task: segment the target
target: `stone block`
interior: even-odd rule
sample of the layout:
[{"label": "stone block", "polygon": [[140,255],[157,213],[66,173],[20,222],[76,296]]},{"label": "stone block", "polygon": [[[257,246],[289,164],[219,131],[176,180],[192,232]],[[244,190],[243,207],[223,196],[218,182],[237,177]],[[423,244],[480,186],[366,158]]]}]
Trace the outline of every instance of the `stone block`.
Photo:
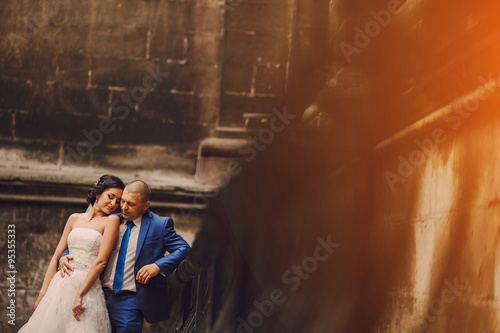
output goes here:
[{"label": "stone block", "polygon": [[174,83],[174,89],[178,91],[185,92],[191,92],[195,90],[201,90],[202,86],[203,79],[204,67],[200,64],[188,65],[190,64],[176,64],[175,69],[172,73],[172,78],[171,78]]},{"label": "stone block", "polygon": [[108,107],[109,91],[104,88],[91,88],[80,86],[73,86],[57,85],[55,89],[54,104],[54,108],[56,112],[61,113],[80,115],[107,116],[108,114]]},{"label": "stone block", "polygon": [[159,92],[151,92],[146,96],[144,100],[139,103],[138,108],[139,110],[137,115],[149,119],[155,119],[159,121],[163,121],[170,122],[174,121],[201,124],[206,122],[206,116],[210,117],[210,113],[205,115],[203,107],[203,103],[211,100],[207,97],[201,97],[191,94],[178,94]]},{"label": "stone block", "polygon": [[[51,1],[45,1],[45,7],[50,18],[49,25],[54,27],[75,28],[81,27],[89,24],[91,18],[95,16],[104,2],[95,3],[91,6],[87,3],[71,1],[59,1],[53,0]],[[57,3],[58,5],[51,5],[51,3]]]},{"label": "stone block", "polygon": [[226,35],[224,57],[224,61],[244,64],[249,63],[255,63],[259,61],[265,62],[284,63],[288,60],[288,38],[268,33],[245,34],[245,33],[227,31]]},{"label": "stone block", "polygon": [[271,33],[285,37],[288,35],[292,19],[292,8],[286,6],[274,5],[265,5],[241,3],[240,5],[231,10],[226,11],[226,31],[239,31],[239,32],[254,31]]},{"label": "stone block", "polygon": [[106,136],[106,144],[158,144],[162,145],[181,144],[192,144],[207,136],[207,130],[206,126],[201,124],[173,123],[163,120],[153,119],[135,116],[137,117],[129,117],[123,120],[116,120],[112,123],[116,126],[115,130]]},{"label": "stone block", "polygon": [[54,103],[55,87],[58,86],[51,83],[39,82],[34,82],[34,93],[32,98],[29,104],[28,110],[33,111],[39,113],[45,113],[50,114],[55,111]]},{"label": "stone block", "polygon": [[196,64],[200,63],[209,66],[213,66],[215,65],[220,66],[220,46],[221,40],[220,33],[210,33],[202,33],[188,34],[187,39],[187,59],[189,63]]},{"label": "stone block", "polygon": [[95,25],[96,29],[103,30],[111,29],[114,30],[131,32],[139,30],[147,29],[154,18],[155,13],[160,16],[162,13],[156,13],[154,2],[146,1],[133,1],[111,0],[109,1],[105,1],[95,4],[90,14],[91,18],[95,20]]},{"label": "stone block", "polygon": [[65,54],[60,54],[58,57],[58,71],[57,80],[61,82],[66,85],[71,85],[86,86],[88,82],[89,78],[89,73],[91,60],[87,57],[83,55],[73,55],[69,56]]},{"label": "stone block", "polygon": [[[92,84],[103,86],[135,87],[137,86],[141,87],[154,85],[155,81],[152,77],[152,73],[157,73],[156,69],[159,65],[153,61],[139,60],[123,60],[111,58],[94,58],[92,61]],[[162,81],[171,79],[169,77],[164,77],[162,73],[160,77]],[[164,73],[166,65],[160,70]],[[144,79],[147,78],[145,86],[144,83]],[[164,85],[163,81],[160,85]]]},{"label": "stone block", "polygon": [[0,42],[0,51],[2,55],[0,62],[0,68],[2,72],[3,76],[7,76],[13,78],[21,78],[25,79],[29,78],[30,74],[29,67],[29,60],[32,54],[32,47],[33,47],[31,43],[19,45],[17,53],[13,47],[8,38],[1,37]]},{"label": "stone block", "polygon": [[193,95],[184,95],[159,92],[150,92],[143,101],[139,103],[139,114],[143,117],[150,119],[155,119],[159,121],[177,121],[186,120],[192,112],[194,105]]},{"label": "stone block", "polygon": [[200,96],[196,95],[194,96],[195,100],[195,104],[198,112],[201,115],[197,118],[199,122],[206,123],[213,125],[215,124],[218,113],[220,102],[219,95],[206,95]]},{"label": "stone block", "polygon": [[261,65],[257,67],[257,71],[255,83],[255,93],[261,93],[281,95],[285,94],[286,72],[286,68],[284,64],[282,65],[277,65],[267,66]]},{"label": "stone block", "polygon": [[152,33],[151,37],[150,56],[153,58],[169,59],[178,60],[182,60],[186,58],[187,44],[188,44],[186,34],[180,32],[154,31]]},{"label": "stone block", "polygon": [[187,91],[204,92],[208,90],[213,92],[216,90],[214,86],[220,81],[220,69],[213,66],[200,64],[195,64],[177,65],[175,69],[175,73],[172,79],[175,83],[175,89],[179,91]]},{"label": "stone block", "polygon": [[235,63],[227,63],[223,65],[222,75],[222,79],[223,85],[222,89],[225,91],[244,92],[250,92],[252,83],[253,67],[249,65],[242,65]]},{"label": "stone block", "polygon": [[153,33],[172,32],[178,31],[191,32],[206,32],[219,33],[222,28],[222,23],[219,18],[217,10],[213,7],[192,1],[159,1],[153,7],[153,11],[151,14],[151,22],[155,22],[152,28]]},{"label": "stone block", "polygon": [[61,53],[71,56],[72,55],[81,55],[88,49],[88,45],[92,46],[93,40],[91,40],[91,31],[90,26],[86,25],[80,26],[45,26],[39,29],[35,39],[33,40],[33,44],[37,47],[41,49],[51,50],[54,54]]},{"label": "stone block", "polygon": [[0,60],[0,68],[4,76],[6,76],[21,79],[27,79],[45,81],[53,80],[56,72],[56,62],[57,58],[53,50],[49,47],[43,46],[39,43],[35,44],[28,40],[28,43],[19,45],[16,52],[8,38],[6,38],[0,45],[0,51],[3,56]]},{"label": "stone block", "polygon": [[70,141],[77,142],[85,138],[83,130],[90,130],[99,126],[99,119],[91,116],[82,116],[71,114],[46,115],[35,113],[28,114],[24,113],[16,113],[15,118],[15,136],[23,139],[56,140]]},{"label": "stone block", "polygon": [[89,54],[98,57],[107,57],[131,59],[146,57],[147,34],[147,28],[142,28],[132,31],[116,29],[98,30],[91,30],[89,34],[85,49]]},{"label": "stone block", "polygon": [[35,90],[34,91],[35,86],[32,82],[28,82],[21,80],[0,79],[0,89],[1,93],[0,98],[0,108],[11,109],[22,109],[27,110],[31,103]]},{"label": "stone block", "polygon": [[13,123],[13,119],[12,112],[7,110],[1,110],[0,108],[0,137],[4,137],[11,138],[12,136]]},{"label": "stone block", "polygon": [[109,105],[110,113],[112,118],[118,118],[122,120],[131,116],[135,118],[137,105],[140,100],[145,97],[139,94],[143,91],[138,90],[136,95],[131,95],[132,91],[111,91],[111,104]]},{"label": "stone block", "polygon": [[192,98],[192,102],[189,109],[182,109],[181,112],[181,118],[183,122],[186,122],[192,124],[205,124],[202,126],[206,126],[205,118],[205,114],[202,112],[204,111],[200,103],[203,99],[201,98],[197,98],[197,96],[193,95]]},{"label": "stone block", "polygon": [[243,117],[243,113],[270,113],[274,108],[281,110],[284,104],[284,97],[259,97],[237,96],[224,94],[221,103],[220,125],[226,126],[235,125],[243,126],[244,122]]},{"label": "stone block", "polygon": [[204,6],[196,5],[193,9],[193,14],[190,27],[188,31],[195,31],[199,33],[212,33],[219,34],[223,28],[222,21],[216,8],[209,6]]}]

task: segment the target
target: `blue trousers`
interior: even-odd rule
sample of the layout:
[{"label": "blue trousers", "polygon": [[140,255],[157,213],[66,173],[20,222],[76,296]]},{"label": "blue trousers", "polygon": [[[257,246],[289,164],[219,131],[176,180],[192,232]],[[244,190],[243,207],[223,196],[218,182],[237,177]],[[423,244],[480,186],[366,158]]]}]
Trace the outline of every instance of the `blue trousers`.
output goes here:
[{"label": "blue trousers", "polygon": [[112,333],[142,333],[143,320],[144,318],[142,312],[140,309],[137,295],[134,292],[133,294],[121,295],[106,295],[106,301],[112,328]]}]

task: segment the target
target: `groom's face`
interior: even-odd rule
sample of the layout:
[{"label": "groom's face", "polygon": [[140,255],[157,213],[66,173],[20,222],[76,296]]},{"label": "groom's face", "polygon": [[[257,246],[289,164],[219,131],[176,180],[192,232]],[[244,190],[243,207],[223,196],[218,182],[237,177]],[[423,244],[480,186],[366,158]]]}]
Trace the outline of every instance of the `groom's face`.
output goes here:
[{"label": "groom's face", "polygon": [[123,192],[120,203],[121,205],[121,209],[124,219],[129,220],[134,220],[142,216],[149,207],[149,201],[144,202],[140,194],[141,193],[137,193],[129,192],[126,188]]}]

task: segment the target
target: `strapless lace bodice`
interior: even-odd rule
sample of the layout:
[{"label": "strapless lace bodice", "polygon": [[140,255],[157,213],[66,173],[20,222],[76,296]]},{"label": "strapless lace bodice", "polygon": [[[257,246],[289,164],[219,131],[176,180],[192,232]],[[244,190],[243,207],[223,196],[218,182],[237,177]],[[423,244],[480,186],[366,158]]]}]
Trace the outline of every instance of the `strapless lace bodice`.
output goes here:
[{"label": "strapless lace bodice", "polygon": [[74,269],[78,269],[88,271],[90,267],[96,259],[97,257],[102,236],[98,231],[88,228],[74,228],[68,236],[68,246],[70,255],[74,258],[71,264]]}]

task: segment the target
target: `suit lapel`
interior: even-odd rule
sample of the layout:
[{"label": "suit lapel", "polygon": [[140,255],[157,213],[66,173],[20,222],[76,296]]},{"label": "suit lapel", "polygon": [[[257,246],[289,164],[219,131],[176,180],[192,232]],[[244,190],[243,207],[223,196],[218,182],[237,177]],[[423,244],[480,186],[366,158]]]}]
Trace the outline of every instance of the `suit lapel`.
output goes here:
[{"label": "suit lapel", "polygon": [[137,259],[143,246],[151,221],[151,217],[149,211],[147,211],[143,216],[139,233],[138,238],[136,252],[135,261],[137,261]]}]

